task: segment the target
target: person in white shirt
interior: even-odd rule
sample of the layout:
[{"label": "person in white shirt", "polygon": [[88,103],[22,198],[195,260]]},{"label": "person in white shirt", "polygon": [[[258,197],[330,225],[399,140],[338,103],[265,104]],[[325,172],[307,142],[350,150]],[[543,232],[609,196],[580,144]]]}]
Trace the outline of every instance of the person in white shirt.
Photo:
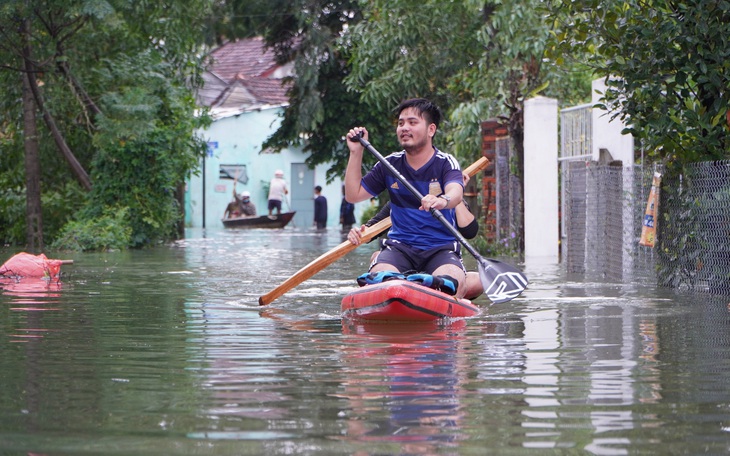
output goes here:
[{"label": "person in white shirt", "polygon": [[268,199],[268,206],[269,216],[271,216],[274,209],[277,209],[277,215],[281,214],[282,202],[285,197],[288,193],[287,183],[284,179],[284,172],[281,170],[275,170],[275,176],[270,183]]}]

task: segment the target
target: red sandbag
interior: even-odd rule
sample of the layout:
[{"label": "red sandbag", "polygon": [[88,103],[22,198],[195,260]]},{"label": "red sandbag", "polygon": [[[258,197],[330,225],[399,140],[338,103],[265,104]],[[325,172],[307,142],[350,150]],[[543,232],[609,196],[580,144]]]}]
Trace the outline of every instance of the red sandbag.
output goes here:
[{"label": "red sandbag", "polygon": [[0,267],[0,277],[46,277],[58,280],[63,260],[48,259],[44,254],[34,255],[23,252],[13,256]]}]

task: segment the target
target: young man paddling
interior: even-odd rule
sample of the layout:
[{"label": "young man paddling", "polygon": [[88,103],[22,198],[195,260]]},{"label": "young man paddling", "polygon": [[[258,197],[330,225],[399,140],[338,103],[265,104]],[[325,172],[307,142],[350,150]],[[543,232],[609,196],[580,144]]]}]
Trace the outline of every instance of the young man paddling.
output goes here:
[{"label": "young man paddling", "polygon": [[[424,196],[420,201],[379,162],[366,175],[362,176],[362,159],[365,147],[355,138],[359,135],[368,140],[368,131],[363,127],[355,127],[347,133],[350,154],[345,177],[346,200],[353,203],[370,199],[387,189],[390,197],[392,226],[375,263],[370,270],[371,278],[396,277],[400,278],[402,274],[414,272],[429,274],[433,278],[424,278],[423,274],[414,274],[414,278],[459,298],[464,297],[466,272],[460,256],[460,244],[443,224],[429,213],[432,207],[442,212],[449,224],[456,225],[454,208],[461,202],[463,195],[462,174],[457,160],[452,156],[433,147],[433,139],[441,119],[440,109],[429,100],[419,98],[404,101],[395,110],[398,120],[396,133],[403,150],[389,155],[386,159],[396,170]],[[360,243],[359,238],[351,241],[356,245]]]},{"label": "young man paddling", "polygon": [[[472,239],[478,234],[479,226],[477,220],[470,210],[466,200],[462,200],[460,204],[455,207],[455,215],[457,223],[457,228],[461,235],[466,239]],[[354,244],[360,244],[360,233],[369,227],[390,216],[391,203],[387,202],[379,212],[359,228],[352,228],[348,233],[348,239]],[[466,275],[464,298],[471,300],[476,299],[484,293],[484,287],[477,271],[468,271]],[[470,176],[465,172],[463,172],[464,186],[469,182]],[[375,251],[371,257],[371,263],[374,263],[380,251]]]}]

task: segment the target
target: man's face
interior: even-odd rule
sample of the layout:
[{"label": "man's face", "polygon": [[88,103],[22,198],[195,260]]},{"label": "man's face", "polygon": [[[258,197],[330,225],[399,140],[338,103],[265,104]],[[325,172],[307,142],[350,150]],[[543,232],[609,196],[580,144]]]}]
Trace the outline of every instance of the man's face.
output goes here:
[{"label": "man's face", "polygon": [[421,148],[430,144],[430,141],[433,134],[431,130],[435,130],[435,125],[429,125],[423,117],[413,108],[407,108],[401,112],[398,119],[398,123],[396,131],[399,143],[406,150],[416,150]]}]

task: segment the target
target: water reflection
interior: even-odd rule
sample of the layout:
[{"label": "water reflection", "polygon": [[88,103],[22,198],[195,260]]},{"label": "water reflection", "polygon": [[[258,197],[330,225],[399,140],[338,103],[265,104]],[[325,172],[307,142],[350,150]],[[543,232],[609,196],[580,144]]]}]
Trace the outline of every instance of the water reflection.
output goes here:
[{"label": "water reflection", "polygon": [[347,439],[360,442],[373,441],[399,443],[399,454],[435,454],[437,449],[453,447],[465,437],[462,426],[465,415],[460,403],[461,388],[469,370],[464,364],[464,357],[461,353],[466,322],[462,320],[445,324],[434,323],[405,325],[343,323],[344,344],[343,349],[343,378],[338,396],[348,399],[350,405],[347,415]]},{"label": "water reflection", "polygon": [[523,410],[523,426],[528,429],[522,446],[539,449],[574,448],[582,441],[589,441],[583,448],[593,454],[628,454],[629,448],[638,443],[628,438],[611,438],[606,435],[630,432],[640,429],[661,427],[664,423],[655,415],[637,413],[637,404],[653,404],[662,398],[657,357],[660,353],[660,340],[656,331],[657,321],[653,307],[658,307],[667,300],[632,299],[621,294],[630,295],[636,291],[617,285],[595,285],[590,287],[563,285],[560,292],[543,301],[540,295],[528,296],[525,311],[525,371],[523,382],[528,386],[524,393],[529,408]]},{"label": "water reflection", "polygon": [[39,313],[59,311],[61,293],[63,286],[59,279],[50,279],[30,277],[26,278],[0,278],[0,289],[3,295],[7,296],[8,310],[14,313],[14,331],[8,335],[10,343],[24,343],[33,339],[42,338],[48,330],[43,324],[43,318]]}]

